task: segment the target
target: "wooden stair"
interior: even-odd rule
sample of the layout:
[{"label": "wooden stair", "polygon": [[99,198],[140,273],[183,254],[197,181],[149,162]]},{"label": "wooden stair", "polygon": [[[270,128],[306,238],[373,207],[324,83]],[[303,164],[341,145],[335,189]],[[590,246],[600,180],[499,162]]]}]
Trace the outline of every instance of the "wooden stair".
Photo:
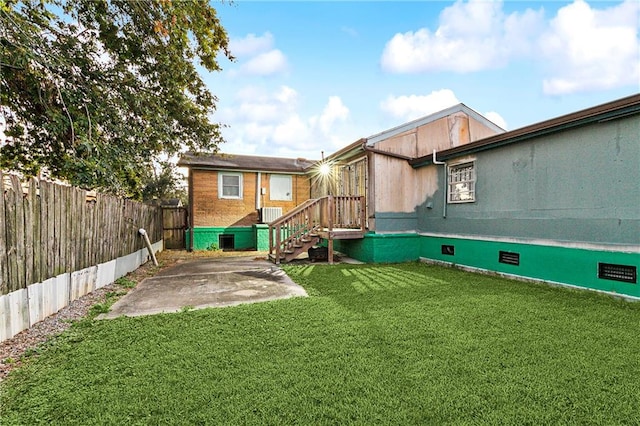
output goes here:
[{"label": "wooden stair", "polygon": [[[285,263],[289,262],[319,243],[321,239],[317,234],[305,233],[300,239],[294,242],[288,247],[283,250],[281,258],[279,260],[280,262]],[[277,263],[276,254],[271,252],[269,255],[269,259],[275,263]]]},{"label": "wooden stair", "polygon": [[269,259],[277,264],[291,261],[324,239],[328,241],[328,262],[333,264],[333,239],[346,239],[363,238],[365,230],[365,201],[363,196],[329,196],[316,199],[311,199],[302,204],[269,224]]}]

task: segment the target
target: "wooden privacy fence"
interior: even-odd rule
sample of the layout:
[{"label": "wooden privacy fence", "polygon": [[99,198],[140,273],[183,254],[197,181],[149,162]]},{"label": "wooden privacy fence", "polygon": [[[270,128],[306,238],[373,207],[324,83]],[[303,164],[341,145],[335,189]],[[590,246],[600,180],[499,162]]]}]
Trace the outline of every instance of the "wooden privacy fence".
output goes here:
[{"label": "wooden privacy fence", "polygon": [[24,184],[15,176],[0,173],[0,188],[2,192],[0,199],[0,296],[25,288],[33,283],[39,283],[61,274],[74,272],[124,256],[144,248],[144,243],[138,232],[138,228],[145,228],[152,242],[162,241],[162,212],[160,208],[107,195],[99,194],[88,200],[86,191],[73,187],[32,179]]},{"label": "wooden privacy fence", "polygon": [[188,225],[187,214],[187,208],[183,207],[162,207],[163,227],[163,231],[164,247],[167,249],[185,249],[185,231]]}]

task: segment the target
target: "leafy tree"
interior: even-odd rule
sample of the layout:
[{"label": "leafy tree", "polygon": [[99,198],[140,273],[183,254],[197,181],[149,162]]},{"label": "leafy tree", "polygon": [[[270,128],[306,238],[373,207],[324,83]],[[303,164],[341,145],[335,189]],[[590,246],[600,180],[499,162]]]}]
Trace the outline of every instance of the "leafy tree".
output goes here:
[{"label": "leafy tree", "polygon": [[162,153],[171,155],[184,149],[199,151],[215,151],[222,140],[220,132],[221,124],[210,121],[217,99],[206,87],[197,70],[198,65],[209,71],[221,70],[216,56],[220,53],[233,60],[228,48],[228,36],[208,0],[172,1],[168,0],[0,0],[0,113],[4,114],[6,142],[0,149],[0,167],[33,175],[45,168],[54,176],[83,187],[92,187],[139,199],[153,161]]},{"label": "leafy tree", "polygon": [[142,197],[143,201],[147,201],[156,200],[160,201],[175,198],[180,199],[183,204],[188,204],[186,188],[182,185],[184,182],[184,177],[180,176],[173,164],[167,161],[162,161],[157,164],[152,173],[145,181],[146,182],[142,191]]}]

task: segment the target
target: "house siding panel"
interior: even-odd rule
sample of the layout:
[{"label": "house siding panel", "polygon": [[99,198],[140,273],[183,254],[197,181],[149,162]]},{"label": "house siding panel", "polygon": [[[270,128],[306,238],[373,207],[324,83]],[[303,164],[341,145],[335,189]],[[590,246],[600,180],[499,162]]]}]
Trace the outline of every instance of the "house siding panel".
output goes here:
[{"label": "house siding panel", "polygon": [[[448,204],[446,218],[442,218],[443,208],[442,183],[444,178],[442,166],[430,166],[426,168],[437,169],[439,177],[439,188],[425,204],[418,207],[418,229],[424,232],[437,233],[501,236],[519,238],[539,238],[562,241],[613,244],[640,244],[640,146],[637,136],[640,132],[640,117],[634,116],[563,132],[476,154],[477,176],[477,199],[475,203]],[[429,202],[433,209],[426,208]]]},{"label": "house siding panel", "polygon": [[265,188],[266,194],[261,195],[261,207],[283,207],[283,214],[284,214],[310,198],[310,178],[306,175],[292,175],[292,201],[280,200],[271,200],[271,195],[269,186],[270,176],[272,174],[266,173],[262,173],[261,180],[261,186]]},{"label": "house siding panel", "polygon": [[468,125],[469,125],[470,142],[471,142],[486,138],[498,134],[495,130],[488,127],[484,124],[476,120],[472,117],[469,117]]},{"label": "house siding panel", "polygon": [[[258,223],[258,212],[256,208],[257,172],[243,172],[243,198],[239,200],[219,198],[218,189],[218,171],[192,169],[193,177],[193,198],[194,226],[199,227],[210,227],[249,226]],[[284,214],[309,198],[309,179],[305,175],[292,175],[292,186],[293,192],[291,201],[270,200],[269,185],[269,173],[261,173],[261,186],[266,189],[266,194],[260,195],[262,207],[282,207]]]},{"label": "house siding panel", "polygon": [[[373,154],[375,170],[375,196],[376,220],[375,229],[382,231],[404,231],[415,230],[419,228],[416,215],[427,203],[432,201],[441,184],[440,171],[434,167],[413,168],[404,160],[378,154]],[[378,142],[375,148],[407,156],[416,157],[431,154],[434,149],[438,151],[466,144],[485,136],[496,134],[495,130],[489,128],[462,112],[458,112],[425,124],[414,129]]]},{"label": "house siding panel", "polygon": [[243,199],[225,199],[219,198],[218,187],[218,171],[192,170],[193,176],[193,196],[194,226],[249,226],[257,222],[257,212],[255,208],[256,174],[247,172],[243,173]]}]

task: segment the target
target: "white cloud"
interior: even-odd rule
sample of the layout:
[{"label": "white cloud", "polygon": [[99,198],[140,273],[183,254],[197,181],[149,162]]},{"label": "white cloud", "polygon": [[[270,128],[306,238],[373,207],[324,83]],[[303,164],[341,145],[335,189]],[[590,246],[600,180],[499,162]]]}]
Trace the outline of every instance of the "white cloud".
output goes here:
[{"label": "white cloud", "polygon": [[271,92],[255,87],[245,87],[237,93],[235,106],[221,109],[216,118],[222,122],[234,122],[232,127],[223,129],[223,133],[228,143],[220,147],[227,152],[252,154],[256,152],[261,152],[276,156],[301,156],[318,160],[321,150],[329,153],[353,141],[353,128],[349,125],[350,112],[339,96],[331,96],[318,114],[301,115],[298,99],[299,95],[292,87],[283,86]]},{"label": "white cloud", "polygon": [[460,103],[453,91],[445,89],[434,91],[427,95],[394,96],[390,95],[387,99],[380,103],[380,108],[395,117],[408,121],[422,117],[442,110]]},{"label": "white cloud", "polygon": [[345,121],[349,115],[349,110],[342,102],[341,98],[337,96],[330,96],[327,104],[317,121],[319,127],[324,134],[329,134],[333,125],[337,122]]},{"label": "white cloud", "polygon": [[385,46],[381,60],[381,66],[385,71],[397,73],[415,73],[429,71],[451,71],[463,73],[495,68],[505,65],[510,57],[522,55],[531,50],[531,34],[535,34],[542,22],[543,12],[528,9],[522,13],[503,14],[501,1],[472,0],[465,2],[460,0],[443,10],[439,17],[439,26],[434,33],[427,28],[395,35]]},{"label": "white cloud", "polygon": [[293,148],[302,141],[309,139],[311,130],[307,123],[306,123],[300,118],[298,114],[293,114],[288,116],[285,121],[275,124],[271,140],[277,145],[282,146],[287,146]]},{"label": "white cloud", "polygon": [[352,37],[358,37],[359,33],[353,28],[345,26],[342,26],[340,30],[348,35]]},{"label": "white cloud", "polygon": [[257,36],[251,33],[242,38],[230,38],[230,51],[235,57],[240,58],[255,55],[272,49],[274,42],[272,33],[266,32],[261,36]]},{"label": "white cloud", "polygon": [[275,94],[275,99],[282,103],[287,104],[292,104],[296,102],[298,96],[295,90],[291,88],[286,86],[282,86],[279,92]]},{"label": "white cloud", "polygon": [[288,63],[284,54],[278,49],[259,54],[241,66],[241,72],[245,74],[258,75],[272,75],[286,72],[288,69]]},{"label": "white cloud", "polygon": [[505,120],[499,113],[492,111],[483,114],[485,117],[503,129],[507,130],[508,128],[507,124]]},{"label": "white cloud", "polygon": [[[443,89],[434,91],[427,95],[390,96],[384,101],[380,103],[380,108],[391,115],[402,120],[409,121],[423,117],[443,110],[460,103],[453,91],[449,89]],[[507,130],[507,124],[503,117],[496,112],[491,111],[484,114],[485,117],[502,128]]]},{"label": "white cloud", "polygon": [[239,74],[244,75],[254,75],[263,76],[286,73],[289,67],[287,57],[281,50],[274,48],[274,38],[271,33],[265,32],[261,37],[254,34],[249,34],[242,38],[232,38],[230,42],[230,49],[232,54],[237,57],[240,65],[239,69],[230,71],[230,75],[235,76]]},{"label": "white cloud", "polygon": [[628,0],[621,4],[601,10],[594,9],[582,0],[577,0],[571,4],[561,8],[555,18],[550,22],[549,29],[540,39],[540,48],[553,76],[545,79],[542,84],[544,93],[554,95],[605,89],[640,83],[640,40],[637,35],[640,21],[640,4],[635,0]]},{"label": "white cloud", "polygon": [[640,24],[640,1],[628,0],[613,6],[597,9],[582,0],[577,0],[559,9],[555,17],[546,22],[543,9],[505,14],[502,1],[471,0],[467,2],[459,0],[441,12],[437,29],[433,31],[427,28],[397,34],[386,44],[381,59],[382,70],[395,73],[415,73],[435,71],[449,71],[464,73],[503,67],[516,57],[536,61],[546,75],[542,83],[543,93],[553,95],[607,89],[629,85],[637,85],[640,81],[640,40],[638,36]]}]

